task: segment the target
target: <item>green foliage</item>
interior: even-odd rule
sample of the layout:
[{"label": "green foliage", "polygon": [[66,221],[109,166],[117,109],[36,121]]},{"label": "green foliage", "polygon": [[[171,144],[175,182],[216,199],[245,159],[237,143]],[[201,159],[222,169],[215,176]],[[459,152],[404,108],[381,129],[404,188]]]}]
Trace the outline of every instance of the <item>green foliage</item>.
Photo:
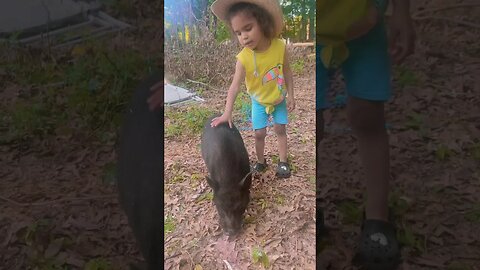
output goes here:
[{"label": "green foliage", "polygon": [[410,228],[405,225],[404,225],[402,229],[398,230],[397,235],[398,240],[402,245],[407,246],[412,248],[416,251],[420,253],[424,252],[425,250],[425,236],[419,235],[414,234],[414,233]]},{"label": "green foliage", "polygon": [[285,196],[284,196],[280,194],[279,194],[275,196],[275,203],[279,205],[284,205],[285,203]]},{"label": "green foliage", "polygon": [[407,198],[401,196],[399,192],[393,191],[389,197],[389,208],[392,210],[395,217],[400,218],[407,212],[410,207],[409,200],[408,202]]},{"label": "green foliage", "polygon": [[478,223],[480,223],[480,204],[475,204],[472,209],[468,211],[465,215],[465,217],[468,221]]},{"label": "green foliage", "polygon": [[305,63],[303,59],[299,59],[291,63],[291,67],[293,72],[297,74],[302,74],[304,69]]},{"label": "green foliage", "polygon": [[420,114],[414,112],[407,116],[407,118],[406,127],[410,129],[416,130],[420,130],[424,124],[424,117]]},{"label": "green foliage", "polygon": [[241,91],[238,95],[234,104],[234,112],[241,115],[243,121],[247,121],[249,118],[251,114],[251,99],[249,96],[245,91]]},{"label": "green foliage", "polygon": [[166,216],[164,219],[164,232],[165,234],[173,232],[175,230],[175,226],[176,227],[174,218],[171,216]]},{"label": "green foliage", "polygon": [[471,148],[471,153],[474,159],[480,161],[480,143],[475,143]]},{"label": "green foliage", "polygon": [[0,143],[10,142],[16,140],[27,140],[36,137],[41,138],[48,135],[70,135],[74,132],[83,132],[95,135],[102,142],[112,141],[115,137],[115,129],[119,126],[125,106],[130,98],[131,91],[137,83],[137,78],[145,75],[147,69],[151,69],[153,64],[150,58],[147,62],[139,52],[129,49],[112,49],[104,42],[90,41],[78,45],[73,49],[71,54],[50,55],[47,51],[42,51],[33,58],[30,51],[17,48],[10,48],[12,57],[2,60],[1,64],[5,66],[14,76],[12,82],[28,90],[25,94],[20,96],[12,106],[2,109],[3,120],[7,126],[11,127],[8,132],[0,137]]},{"label": "green foliage", "polygon": [[200,202],[205,200],[210,201],[214,200],[213,199],[213,192],[210,192],[203,194],[197,198],[197,202]]},{"label": "green foliage", "polygon": [[443,161],[448,160],[454,153],[455,152],[447,147],[448,146],[443,145],[439,145],[437,148],[436,152],[435,150],[435,155],[438,160]]},{"label": "green foliage", "polygon": [[342,201],[338,206],[338,210],[342,215],[343,218],[342,221],[345,224],[359,224],[362,218],[362,212],[358,205],[353,201]]},{"label": "green foliage", "polygon": [[259,263],[265,268],[269,268],[270,266],[269,258],[268,257],[266,253],[259,247],[254,247],[252,250],[252,259],[253,263]]},{"label": "green foliage", "polygon": [[116,175],[116,168],[117,170],[116,163],[114,162],[109,162],[111,163],[107,163],[103,168],[103,179],[102,179],[104,184],[112,185],[116,183],[117,182]]},{"label": "green foliage", "polygon": [[88,261],[85,266],[85,270],[108,270],[113,269],[112,266],[112,264],[107,260],[103,258],[96,258]]},{"label": "green foliage", "polygon": [[215,30],[215,38],[218,42],[222,42],[233,39],[232,38],[232,33],[230,29],[226,24],[221,21],[219,21]]},{"label": "green foliage", "polygon": [[398,65],[395,69],[395,77],[397,80],[397,82],[402,88],[410,86],[416,86],[419,82],[419,80],[415,73],[411,70],[405,67],[399,66]]},{"label": "green foliage", "polygon": [[262,210],[266,209],[268,207],[268,203],[266,199],[262,198],[259,199],[259,204]]},{"label": "green foliage", "polygon": [[195,136],[199,134],[202,130],[206,120],[214,114],[214,111],[209,108],[205,107],[197,106],[191,106],[186,109],[173,108],[165,112],[165,118],[168,118],[169,121],[165,123],[165,138],[173,138],[179,136]]}]

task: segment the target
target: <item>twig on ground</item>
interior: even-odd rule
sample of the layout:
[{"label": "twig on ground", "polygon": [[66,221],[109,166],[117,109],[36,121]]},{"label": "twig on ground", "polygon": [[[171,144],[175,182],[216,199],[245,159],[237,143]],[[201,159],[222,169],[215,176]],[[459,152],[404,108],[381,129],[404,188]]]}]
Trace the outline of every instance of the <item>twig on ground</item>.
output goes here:
[{"label": "twig on ground", "polygon": [[165,261],[179,256],[183,253],[178,252],[178,253],[172,255],[165,258]]},{"label": "twig on ground", "polygon": [[209,85],[205,83],[192,80],[188,79],[186,80],[193,83],[195,83],[200,84],[212,89],[218,91],[222,91]]},{"label": "twig on ground", "polygon": [[229,270],[233,270],[233,269],[229,262],[225,260],[222,261],[226,264],[226,265],[228,269]]},{"label": "twig on ground", "polygon": [[85,197],[65,198],[49,201],[42,202],[26,203],[17,202],[17,201],[1,196],[0,195],[0,199],[8,202],[17,206],[23,207],[36,206],[42,206],[64,202],[70,203],[74,201],[91,200],[103,199],[116,198],[119,196],[115,194],[116,195],[104,195]]}]

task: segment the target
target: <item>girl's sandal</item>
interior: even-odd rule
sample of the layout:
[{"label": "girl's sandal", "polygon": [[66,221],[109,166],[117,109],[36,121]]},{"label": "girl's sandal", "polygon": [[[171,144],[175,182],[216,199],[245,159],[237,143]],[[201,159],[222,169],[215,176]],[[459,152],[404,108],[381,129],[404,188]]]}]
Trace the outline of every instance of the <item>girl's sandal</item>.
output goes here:
[{"label": "girl's sandal", "polygon": [[254,166],[253,165],[252,170],[258,173],[260,173],[264,172],[267,168],[267,165],[265,160],[264,163],[262,163],[256,162]]},{"label": "girl's sandal", "polygon": [[279,162],[278,165],[276,173],[277,177],[282,178],[288,178],[291,176],[291,172],[289,166],[290,165],[286,162]]},{"label": "girl's sandal", "polygon": [[353,264],[361,269],[376,270],[395,270],[401,262],[400,246],[396,237],[396,229],[391,214],[390,216],[390,222],[379,220],[367,219],[363,221],[360,241],[357,253],[353,259]]}]

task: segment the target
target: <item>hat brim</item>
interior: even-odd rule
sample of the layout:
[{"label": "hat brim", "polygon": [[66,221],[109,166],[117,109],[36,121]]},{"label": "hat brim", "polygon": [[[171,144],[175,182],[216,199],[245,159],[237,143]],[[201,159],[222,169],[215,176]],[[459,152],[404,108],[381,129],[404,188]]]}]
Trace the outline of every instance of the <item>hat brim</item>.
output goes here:
[{"label": "hat brim", "polygon": [[241,2],[254,4],[259,6],[267,11],[272,16],[274,23],[275,36],[277,36],[282,32],[284,21],[283,17],[283,13],[279,4],[278,0],[217,0],[212,4],[211,9],[215,16],[216,16],[221,20],[225,22],[227,21],[227,15],[229,8],[233,5]]}]

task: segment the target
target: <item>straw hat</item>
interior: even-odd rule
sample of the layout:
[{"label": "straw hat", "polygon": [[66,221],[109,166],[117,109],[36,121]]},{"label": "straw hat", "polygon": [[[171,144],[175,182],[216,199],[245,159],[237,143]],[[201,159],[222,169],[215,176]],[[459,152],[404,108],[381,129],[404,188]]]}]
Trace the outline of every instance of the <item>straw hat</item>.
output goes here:
[{"label": "straw hat", "polygon": [[270,13],[273,19],[274,24],[275,36],[277,36],[282,32],[283,26],[283,14],[280,6],[278,0],[216,0],[211,7],[212,12],[222,21],[226,21],[227,14],[230,7],[235,4],[242,2],[254,4],[259,6],[264,9],[269,13]]}]

